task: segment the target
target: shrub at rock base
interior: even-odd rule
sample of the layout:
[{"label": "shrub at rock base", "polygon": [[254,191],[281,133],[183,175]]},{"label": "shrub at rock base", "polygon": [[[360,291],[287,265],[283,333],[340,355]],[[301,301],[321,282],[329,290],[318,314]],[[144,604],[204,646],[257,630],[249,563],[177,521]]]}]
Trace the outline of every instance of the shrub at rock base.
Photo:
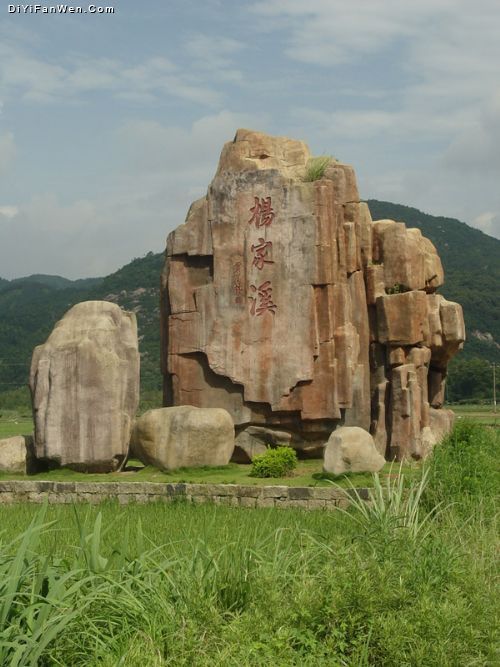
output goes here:
[{"label": "shrub at rock base", "polygon": [[297,454],[293,448],[285,446],[274,449],[270,449],[266,452],[262,454],[254,456],[252,464],[251,476],[260,478],[281,477],[288,475],[297,465]]}]

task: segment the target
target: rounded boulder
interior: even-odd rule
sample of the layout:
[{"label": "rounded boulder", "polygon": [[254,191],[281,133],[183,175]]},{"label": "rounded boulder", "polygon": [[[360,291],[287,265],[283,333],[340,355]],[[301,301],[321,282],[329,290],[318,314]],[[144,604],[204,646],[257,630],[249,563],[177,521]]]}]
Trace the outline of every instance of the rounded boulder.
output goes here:
[{"label": "rounded boulder", "polygon": [[359,427],[341,427],[333,431],[324,449],[323,471],[334,474],[339,475],[349,472],[378,472],[385,463],[385,459],[377,450],[373,437],[366,431]]},{"label": "rounded boulder", "polygon": [[136,420],[132,435],[131,446],[134,455],[144,463],[161,469],[170,470],[183,467],[219,466],[228,464],[234,449],[235,435],[233,420],[226,410],[217,408],[198,408],[190,406],[180,406],[149,410]]}]

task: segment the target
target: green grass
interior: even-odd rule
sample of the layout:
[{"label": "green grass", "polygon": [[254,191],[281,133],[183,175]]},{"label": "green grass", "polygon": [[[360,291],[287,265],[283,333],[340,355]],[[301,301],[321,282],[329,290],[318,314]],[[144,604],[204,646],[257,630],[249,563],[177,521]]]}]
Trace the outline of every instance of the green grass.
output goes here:
[{"label": "green grass", "polygon": [[[285,666],[420,667],[495,666],[500,663],[498,627],[499,601],[497,562],[498,535],[492,469],[498,476],[498,437],[493,430],[470,424],[460,428],[444,443],[440,456],[430,460],[427,473],[413,479],[409,489],[396,475],[376,485],[373,505],[357,504],[348,512],[307,512],[296,510],[250,509],[180,503],[122,507],[112,502],[93,507],[13,505],[3,507],[0,543],[0,664],[15,665],[114,667],[197,666]],[[457,489],[459,469],[464,477]],[[478,457],[470,456],[476,446]]]},{"label": "green grass", "polygon": [[[67,469],[59,469],[28,476],[22,475],[0,474],[0,479],[20,479],[66,481],[110,482],[123,481],[170,483],[180,482],[197,483],[216,483],[259,485],[273,485],[280,484],[292,486],[325,485],[329,482],[314,479],[312,475],[321,471],[322,462],[318,460],[309,460],[300,462],[293,476],[281,478],[267,479],[262,479],[250,477],[251,465],[231,463],[226,466],[213,467],[183,468],[169,472],[163,471],[147,466],[134,471],[128,470],[119,473],[97,474],[89,474],[77,472]],[[141,467],[140,461],[131,461],[128,467]],[[369,479],[370,476],[361,475],[360,480]]]},{"label": "green grass", "polygon": [[458,405],[451,405],[449,406],[457,416],[457,420],[466,419],[486,425],[500,426],[500,404],[497,408],[497,412],[495,413],[491,404],[487,405],[469,404],[460,404]]},{"label": "green grass", "polygon": [[32,420],[25,417],[20,417],[15,415],[8,418],[0,417],[0,439],[6,438],[18,435],[30,435],[33,431],[33,424]]},{"label": "green grass", "polygon": [[[142,482],[173,483],[182,482],[191,483],[256,485],[315,486],[331,486],[331,481],[320,478],[322,474],[322,460],[300,460],[297,467],[290,476],[278,478],[257,478],[251,476],[251,465],[231,463],[226,466],[215,467],[185,468],[168,472],[161,471],[151,467],[143,467],[138,470],[104,474],[90,474],[77,472],[67,469],[58,469],[29,476],[18,474],[0,473],[0,480],[18,479],[37,480],[99,482]],[[373,485],[373,476],[369,473],[354,473],[335,478],[336,483],[342,486],[353,484],[358,487],[364,487]],[[403,467],[407,475],[417,474],[419,468],[418,464],[408,464]],[[382,477],[391,473],[391,465],[387,463],[381,472]],[[142,465],[137,461],[129,461],[129,467],[138,467]]]}]

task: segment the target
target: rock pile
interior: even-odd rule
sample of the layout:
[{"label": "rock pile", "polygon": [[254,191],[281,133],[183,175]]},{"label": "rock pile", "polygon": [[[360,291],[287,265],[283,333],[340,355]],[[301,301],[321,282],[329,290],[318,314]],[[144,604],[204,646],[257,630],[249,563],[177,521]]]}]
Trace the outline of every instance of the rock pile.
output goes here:
[{"label": "rock pile", "polygon": [[165,406],[224,407],[234,419],[242,452],[258,448],[265,432],[277,431],[295,447],[312,456],[318,453],[338,425],[356,426],[372,433],[379,452],[392,458],[422,457],[437,438],[433,431],[450,420],[446,413],[436,416],[443,406],[447,362],[463,345],[465,334],[461,307],[435,293],[444,280],[442,266],[433,244],[418,231],[391,220],[372,222],[368,206],[360,200],[353,168],[331,159],[319,180],[308,181],[309,152],[305,143],[239,129],[234,140],[224,146],[217,171],[205,197],[192,204],[185,223],[169,235],[162,281],[162,364]]}]

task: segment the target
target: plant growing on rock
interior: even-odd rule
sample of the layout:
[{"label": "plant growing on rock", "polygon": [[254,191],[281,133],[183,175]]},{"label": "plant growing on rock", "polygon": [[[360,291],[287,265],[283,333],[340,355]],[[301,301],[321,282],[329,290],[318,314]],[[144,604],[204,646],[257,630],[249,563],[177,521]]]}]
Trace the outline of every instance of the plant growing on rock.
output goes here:
[{"label": "plant growing on rock", "polygon": [[318,180],[322,178],[327,167],[334,158],[327,155],[322,156],[310,158],[306,167],[305,182],[312,182]]},{"label": "plant growing on rock", "polygon": [[388,295],[401,294],[410,291],[407,287],[400,283],[396,283],[392,286],[394,287],[386,288],[386,292]]}]

